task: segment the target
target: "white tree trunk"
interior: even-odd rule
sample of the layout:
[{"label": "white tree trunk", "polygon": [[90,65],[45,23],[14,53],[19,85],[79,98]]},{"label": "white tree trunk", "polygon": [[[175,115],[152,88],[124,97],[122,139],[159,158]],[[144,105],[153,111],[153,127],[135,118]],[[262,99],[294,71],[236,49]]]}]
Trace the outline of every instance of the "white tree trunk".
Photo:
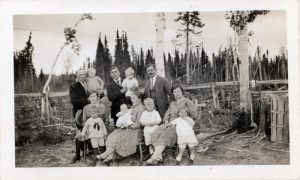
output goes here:
[{"label": "white tree trunk", "polygon": [[238,35],[238,46],[239,58],[241,62],[240,67],[240,72],[239,76],[240,76],[239,80],[240,84],[240,108],[242,109],[244,108],[246,112],[249,112],[250,108],[250,101],[249,82],[249,68],[248,49],[248,36],[247,25],[242,32]]},{"label": "white tree trunk", "polygon": [[165,67],[163,58],[164,48],[164,38],[165,20],[165,14],[162,12],[154,14],[156,15],[156,42],[154,50],[155,63],[157,70],[157,74],[160,76],[165,77]]}]

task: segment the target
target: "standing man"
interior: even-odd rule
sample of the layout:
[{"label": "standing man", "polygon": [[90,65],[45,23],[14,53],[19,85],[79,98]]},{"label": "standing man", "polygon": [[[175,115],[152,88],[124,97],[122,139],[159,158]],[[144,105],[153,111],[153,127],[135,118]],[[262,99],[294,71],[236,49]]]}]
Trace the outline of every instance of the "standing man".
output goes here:
[{"label": "standing man", "polygon": [[115,119],[114,120],[115,125],[118,118],[117,119],[116,115],[120,110],[120,105],[126,103],[125,92],[126,94],[127,89],[122,87],[122,81],[120,76],[120,72],[118,68],[119,67],[113,66],[111,68],[110,74],[113,80],[107,87],[107,93],[108,99],[112,102],[111,109],[111,118]]},{"label": "standing man", "polygon": [[164,115],[168,108],[169,104],[169,98],[173,97],[172,96],[171,89],[171,85],[168,80],[167,80],[164,78],[157,75],[156,74],[156,68],[154,64],[149,64],[146,66],[147,72],[148,76],[149,74],[150,79],[146,82],[145,87],[145,93],[146,97],[152,98],[154,101],[156,108],[158,111],[162,119],[164,116]]},{"label": "standing man", "polygon": [[[83,128],[82,119],[82,115],[79,115],[81,110],[81,114],[84,107],[86,105],[90,103],[88,99],[87,88],[85,81],[86,75],[86,73],[84,69],[80,69],[76,71],[76,74],[77,82],[70,86],[69,90],[69,94],[71,103],[73,106],[73,115],[74,119],[76,116],[76,125],[79,131]],[[75,162],[80,160],[81,159],[80,154],[80,149],[83,150],[84,142],[79,140],[76,137],[75,141],[76,151],[75,150],[76,153],[71,163],[75,163]]]}]

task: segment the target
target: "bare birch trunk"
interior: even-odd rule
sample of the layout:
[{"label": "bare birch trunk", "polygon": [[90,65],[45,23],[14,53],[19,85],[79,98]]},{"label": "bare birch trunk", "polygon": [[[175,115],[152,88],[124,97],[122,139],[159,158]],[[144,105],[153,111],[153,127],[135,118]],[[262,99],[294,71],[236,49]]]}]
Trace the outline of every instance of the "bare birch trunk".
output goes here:
[{"label": "bare birch trunk", "polygon": [[158,13],[156,13],[156,42],[154,50],[155,62],[155,63],[157,70],[157,74],[160,76],[165,77],[165,67],[163,58],[164,48],[164,38],[165,20],[165,14],[162,12]]},{"label": "bare birch trunk", "polygon": [[249,82],[249,69],[248,50],[248,36],[247,25],[242,32],[238,35],[238,46],[239,58],[241,62],[240,67],[239,81],[240,83],[240,107],[241,109],[245,109],[246,112],[249,112],[250,108],[250,101]]}]

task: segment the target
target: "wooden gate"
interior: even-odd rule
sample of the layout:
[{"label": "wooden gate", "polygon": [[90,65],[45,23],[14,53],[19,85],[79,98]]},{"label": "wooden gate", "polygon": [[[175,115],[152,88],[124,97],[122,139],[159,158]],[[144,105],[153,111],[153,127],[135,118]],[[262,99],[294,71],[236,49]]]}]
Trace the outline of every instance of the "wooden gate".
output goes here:
[{"label": "wooden gate", "polygon": [[272,98],[271,107],[271,114],[272,112],[271,119],[271,140],[272,142],[283,143],[289,143],[289,112],[288,95],[284,96],[272,95],[271,98]]}]

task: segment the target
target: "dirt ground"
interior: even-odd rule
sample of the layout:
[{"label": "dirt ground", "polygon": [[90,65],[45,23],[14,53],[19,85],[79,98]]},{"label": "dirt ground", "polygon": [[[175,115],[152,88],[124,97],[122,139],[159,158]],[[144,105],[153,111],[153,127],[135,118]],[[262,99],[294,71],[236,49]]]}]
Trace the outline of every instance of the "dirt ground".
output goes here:
[{"label": "dirt ground", "polygon": [[[218,142],[224,135],[206,139],[205,142],[209,148],[206,152],[198,152],[193,165],[278,165],[289,164],[289,145],[273,143],[266,139],[260,141],[256,139],[251,139],[250,136],[254,136],[254,133],[249,133],[246,135],[236,135],[222,141]],[[74,155],[74,141],[68,140],[63,143],[59,144],[45,146],[37,144],[31,145],[27,147],[16,148],[16,167],[89,167],[91,162],[91,157],[87,157],[87,161],[85,164],[83,158],[78,162],[74,164],[69,163]],[[137,166],[144,165],[139,163],[139,154],[137,153],[122,160],[117,163],[113,163],[112,166]],[[171,166],[175,165],[175,158],[170,149],[167,148],[164,166]],[[185,151],[181,165],[187,165],[188,156],[186,151]],[[100,161],[98,161],[97,166],[106,166]]]}]

